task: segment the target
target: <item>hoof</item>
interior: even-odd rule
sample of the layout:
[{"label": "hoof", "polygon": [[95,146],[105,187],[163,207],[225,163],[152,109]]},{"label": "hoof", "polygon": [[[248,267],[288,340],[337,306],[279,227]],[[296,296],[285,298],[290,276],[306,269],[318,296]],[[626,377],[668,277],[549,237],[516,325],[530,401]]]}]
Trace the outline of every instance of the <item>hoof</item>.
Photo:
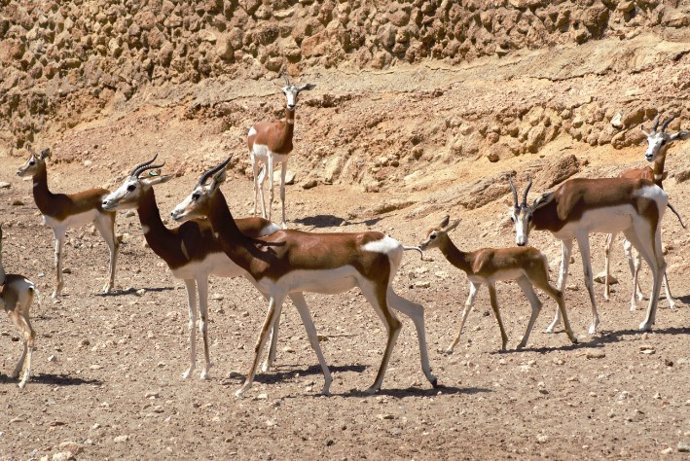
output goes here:
[{"label": "hoof", "polygon": [[640,324],[639,329],[641,331],[650,331],[652,328],[652,323],[650,323],[644,322]]},{"label": "hoof", "polygon": [[181,379],[183,380],[187,380],[191,374],[193,370],[191,367],[190,369],[188,369],[181,374]]},{"label": "hoof", "polygon": [[432,379],[430,379],[430,382],[433,388],[438,388],[439,386],[438,382],[438,378],[436,376],[432,376]]},{"label": "hoof", "polygon": [[380,390],[380,388],[373,386],[372,386],[368,388],[363,392],[367,395],[373,395],[377,394]]}]

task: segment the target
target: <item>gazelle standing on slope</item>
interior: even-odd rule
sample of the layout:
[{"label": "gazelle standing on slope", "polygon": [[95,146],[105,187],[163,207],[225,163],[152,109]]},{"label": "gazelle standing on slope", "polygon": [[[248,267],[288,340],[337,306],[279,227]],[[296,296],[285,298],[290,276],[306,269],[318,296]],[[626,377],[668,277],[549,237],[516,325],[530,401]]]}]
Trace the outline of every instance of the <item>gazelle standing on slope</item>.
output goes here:
[{"label": "gazelle standing on slope", "polygon": [[48,189],[46,160],[51,156],[50,149],[43,149],[38,155],[29,147],[30,155],[25,164],[17,170],[17,175],[21,177],[33,176],[33,196],[36,204],[43,216],[45,225],[52,228],[55,240],[55,253],[56,287],[52,294],[53,299],[57,300],[61,295],[64,284],[62,270],[63,254],[63,248],[67,229],[81,226],[92,222],[109,247],[110,259],[108,280],[103,288],[103,293],[108,293],[114,288],[118,243],[114,231],[116,213],[103,210],[102,205],[102,198],[110,192],[101,188],[95,188],[72,194],[54,193]]}]

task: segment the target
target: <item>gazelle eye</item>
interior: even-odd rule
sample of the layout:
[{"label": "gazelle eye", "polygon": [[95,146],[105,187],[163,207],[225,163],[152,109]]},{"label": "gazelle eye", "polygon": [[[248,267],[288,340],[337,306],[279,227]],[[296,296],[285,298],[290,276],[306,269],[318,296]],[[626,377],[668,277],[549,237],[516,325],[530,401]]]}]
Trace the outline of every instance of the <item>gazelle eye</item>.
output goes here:
[{"label": "gazelle eye", "polygon": [[516,219],[514,215],[511,215],[510,218],[513,223],[515,223]]},{"label": "gazelle eye", "polygon": [[436,233],[432,234],[428,237],[432,240],[436,238],[438,236],[435,234]]},{"label": "gazelle eye", "polygon": [[135,190],[136,186],[132,184],[127,187],[127,191],[131,192]]},{"label": "gazelle eye", "polygon": [[34,165],[36,163],[35,160],[31,160],[29,163],[29,165]]},{"label": "gazelle eye", "polygon": [[193,193],[191,198],[192,198],[193,201],[198,201],[199,197],[200,199],[200,194],[198,193]]}]

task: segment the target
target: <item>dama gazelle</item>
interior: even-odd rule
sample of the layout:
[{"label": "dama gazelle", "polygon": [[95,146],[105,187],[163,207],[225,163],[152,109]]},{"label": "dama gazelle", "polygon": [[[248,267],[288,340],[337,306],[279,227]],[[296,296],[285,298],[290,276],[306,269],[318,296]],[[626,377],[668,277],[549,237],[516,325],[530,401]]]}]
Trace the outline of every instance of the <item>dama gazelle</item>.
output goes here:
[{"label": "dama gazelle", "polygon": [[[567,278],[573,239],[577,240],[583,262],[584,278],[592,307],[593,321],[589,329],[590,334],[595,334],[599,321],[594,293],[589,240],[589,234],[595,232],[617,233],[622,232],[648,263],[653,273],[653,287],[645,320],[640,325],[640,330],[649,330],[654,324],[662,276],[666,265],[661,247],[660,223],[668,203],[668,197],[663,190],[652,182],[643,179],[611,178],[588,179],[584,178],[574,178],[563,183],[554,191],[543,194],[531,206],[527,204],[527,197],[531,184],[531,180],[524,192],[522,203],[518,203],[518,193],[510,181],[514,202],[511,217],[515,225],[517,246],[527,245],[530,230],[547,230],[561,241],[562,257],[557,287],[562,293]],[[554,319],[546,331],[551,333],[560,320],[560,311],[557,311]]]},{"label": "dama gazelle", "polygon": [[[154,192],[154,185],[166,182],[173,176],[141,176],[147,171],[158,169],[164,165],[153,165],[157,155],[150,160],[135,166],[121,186],[103,199],[103,209],[111,211],[135,208],[147,242],[156,255],[165,261],[174,277],[184,280],[187,293],[189,313],[190,366],[182,375],[183,380],[188,378],[196,367],[196,324],[202,337],[205,362],[200,377],[206,380],[211,364],[209,354],[207,329],[208,307],[208,279],[210,275],[225,277],[246,276],[251,282],[255,281],[224,253],[209,224],[204,221],[189,221],[176,228],[170,229],[166,227],[161,218]],[[241,232],[251,238],[267,235],[276,231],[280,228],[264,218],[252,218],[238,219],[237,224]],[[292,299],[302,316],[307,316],[306,323],[311,321],[304,299],[294,295]],[[271,351],[275,354],[276,330],[271,335],[272,342]],[[268,358],[263,368],[268,368],[274,355]],[[197,321],[197,298],[199,320]]]},{"label": "dama gazelle", "polygon": [[0,301],[4,310],[22,335],[23,351],[11,376],[15,380],[21,375],[18,385],[22,389],[26,384],[30,376],[31,360],[35,337],[35,333],[30,322],[30,308],[34,295],[37,291],[33,282],[20,275],[14,274],[6,274],[2,262],[2,230],[0,227]]},{"label": "dama gazelle", "polygon": [[96,188],[72,194],[53,193],[48,189],[46,160],[51,157],[50,149],[43,149],[38,155],[29,147],[30,156],[24,165],[18,169],[17,175],[21,177],[28,176],[33,176],[33,196],[36,204],[43,216],[44,224],[52,228],[55,240],[55,253],[56,287],[51,296],[56,300],[61,296],[64,283],[62,270],[63,248],[67,229],[81,226],[92,222],[107,244],[110,252],[110,259],[108,280],[103,289],[104,294],[110,292],[114,288],[115,273],[118,245],[114,229],[116,213],[103,210],[101,203],[103,197],[110,192],[106,189]]},{"label": "dama gazelle", "polygon": [[[641,129],[647,139],[648,146],[645,153],[645,159],[649,162],[653,162],[653,167],[647,166],[627,169],[620,173],[619,178],[633,178],[648,179],[663,189],[663,181],[666,177],[667,173],[664,168],[668,148],[675,140],[682,140],[690,138],[690,131],[681,131],[674,133],[666,133],[666,129],[675,117],[672,115],[662,123],[659,130],[659,115],[654,121],[651,132],[647,132],[641,124]],[[624,240],[624,249],[633,280],[633,289],[634,295],[631,300],[630,309],[635,310],[637,306],[637,302],[642,300],[644,296],[639,286],[638,279],[640,264],[640,254],[633,255],[631,242]],[[608,234],[605,250],[605,265],[604,298],[609,301],[610,254],[615,234]],[[671,309],[675,307],[675,302],[670,291],[667,274],[664,270],[664,281],[665,295]],[[685,228],[684,222],[669,202],[669,208],[678,218],[682,227]]]},{"label": "dama gazelle", "polygon": [[[254,189],[254,215],[257,215],[257,204],[260,196],[263,217],[271,221],[271,213],[274,196],[274,169],[276,164],[280,164],[281,171],[280,188],[280,195],[282,210],[282,228],[286,227],[285,210],[285,185],[288,157],[293,148],[293,139],[295,119],[295,112],[299,94],[302,91],[314,89],[315,85],[310,83],[295,84],[290,81],[288,75],[284,74],[285,84],[282,88],[286,101],[285,120],[264,121],[254,124],[248,131],[247,142],[250,154],[253,171]],[[263,191],[263,182],[267,174],[269,186],[269,206],[267,215]],[[259,173],[261,162],[265,164]]]},{"label": "dama gazelle", "polygon": [[[388,333],[386,348],[375,381],[368,391],[373,393],[380,389],[389,360],[402,325],[392,308],[410,316],[416,327],[423,372],[434,387],[438,380],[431,374],[426,345],[423,307],[399,296],[393,291],[392,282],[402,259],[405,248],[399,242],[380,232],[336,233],[312,233],[293,230],[282,230],[260,239],[261,245],[243,235],[237,227],[220,188],[225,179],[225,170],[230,158],[202,175],[190,195],[174,208],[171,215],[177,221],[207,216],[226,254],[251,275],[269,297],[269,309],[254,351],[254,359],[244,384],[235,394],[239,397],[251,386],[255,375],[259,357],[264,346],[269,328],[278,321],[285,297],[290,294],[309,292],[334,294],[358,287],[384,323]],[[315,329],[305,326],[312,345],[319,345]],[[323,393],[328,395],[331,378],[326,367]]]},{"label": "dama gazelle", "polygon": [[573,343],[578,343],[570,327],[562,293],[549,284],[548,262],[545,256],[536,248],[529,246],[501,248],[484,248],[469,252],[464,252],[455,246],[447,234],[458,226],[459,220],[449,223],[449,216],[445,216],[439,225],[430,229],[419,247],[424,251],[431,248],[438,248],[449,262],[466,273],[469,283],[469,295],[465,304],[457,336],[445,352],[451,353],[459,341],[465,322],[474,302],[477,293],[482,284],[486,284],[489,291],[491,306],[499,326],[502,343],[501,349],[506,350],[507,338],[501,318],[495,287],[495,281],[515,280],[529,301],[532,310],[525,334],[517,347],[519,349],[526,347],[531,331],[540,311],[542,304],[534,291],[534,286],[541,289],[556,301],[560,312],[563,317],[566,332]]}]

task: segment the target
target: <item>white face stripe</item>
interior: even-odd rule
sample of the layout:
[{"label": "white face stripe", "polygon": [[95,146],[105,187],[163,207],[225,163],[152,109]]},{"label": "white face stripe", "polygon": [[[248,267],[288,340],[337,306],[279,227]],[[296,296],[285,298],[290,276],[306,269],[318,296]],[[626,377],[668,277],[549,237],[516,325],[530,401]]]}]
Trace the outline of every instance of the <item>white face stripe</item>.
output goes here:
[{"label": "white face stripe", "polygon": [[661,132],[650,134],[647,138],[648,146],[645,154],[645,158],[650,162],[654,160],[658,153],[668,144],[664,142],[667,141],[668,137],[665,133]]}]

